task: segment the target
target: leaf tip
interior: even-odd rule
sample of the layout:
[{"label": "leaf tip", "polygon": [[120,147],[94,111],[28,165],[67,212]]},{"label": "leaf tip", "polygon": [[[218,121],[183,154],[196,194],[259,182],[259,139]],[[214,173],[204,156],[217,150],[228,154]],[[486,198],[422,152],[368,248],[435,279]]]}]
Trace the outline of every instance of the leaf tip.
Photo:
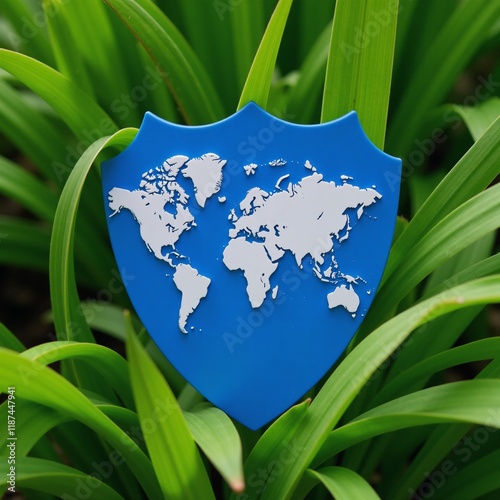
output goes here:
[{"label": "leaf tip", "polygon": [[243,478],[242,477],[238,477],[230,482],[230,486],[233,492],[237,493],[241,493],[244,491],[246,486]]}]

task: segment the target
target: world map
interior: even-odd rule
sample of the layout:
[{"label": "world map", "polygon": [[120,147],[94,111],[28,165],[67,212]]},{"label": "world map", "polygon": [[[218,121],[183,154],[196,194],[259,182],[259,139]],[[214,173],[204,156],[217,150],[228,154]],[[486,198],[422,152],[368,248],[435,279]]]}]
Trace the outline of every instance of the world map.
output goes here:
[{"label": "world map", "polygon": [[[274,190],[264,190],[257,186],[249,189],[238,205],[228,209],[227,218],[230,224],[227,244],[221,251],[222,261],[228,270],[243,273],[247,284],[246,291],[251,308],[258,309],[267,297],[277,299],[279,285],[271,286],[271,279],[286,252],[291,252],[298,268],[303,269],[304,259],[311,258],[313,263],[312,272],[317,279],[329,285],[325,303],[328,308],[342,307],[355,318],[361,301],[355,289],[362,277],[342,273],[335,257],[335,247],[347,240],[355,224],[365,213],[365,209],[382,198],[374,187],[364,188],[353,185],[351,177],[342,174],[340,183],[324,180],[324,176],[307,160],[303,166],[304,174],[298,182],[291,182],[286,160],[279,158],[262,165],[252,163],[244,166],[244,173],[251,178],[259,169],[269,168],[277,171]],[[181,294],[178,324],[181,332],[186,333],[189,318],[209,292],[212,278],[202,275],[192,263],[192,257],[179,253],[176,246],[183,234],[197,226],[196,219],[188,205],[192,193],[199,208],[204,209],[208,199],[217,194],[217,203],[226,203],[226,198],[221,190],[226,160],[213,153],[207,153],[195,158],[177,154],[169,158],[160,166],[143,173],[137,189],[112,188],[108,194],[109,207],[114,217],[124,209],[130,211],[139,226],[140,237],[154,257],[164,262],[173,269],[173,282]],[[190,181],[193,191],[189,194],[179,181],[182,177]]]}]

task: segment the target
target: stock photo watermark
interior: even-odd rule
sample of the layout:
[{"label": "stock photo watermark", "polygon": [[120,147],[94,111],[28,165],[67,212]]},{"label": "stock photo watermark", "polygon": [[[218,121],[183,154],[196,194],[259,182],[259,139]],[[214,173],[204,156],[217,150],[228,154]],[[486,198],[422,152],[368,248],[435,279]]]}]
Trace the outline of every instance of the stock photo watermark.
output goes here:
[{"label": "stock photo watermark", "polygon": [[[457,130],[462,123],[462,119],[452,108],[448,108],[443,111],[442,118],[443,127],[435,127],[427,137],[421,138],[416,138],[413,142],[415,147],[403,158],[402,171],[400,177],[388,172],[385,173],[385,178],[391,190],[395,190],[403,182],[413,175],[417,168],[421,167],[424,163],[436,150],[438,146],[444,144],[450,137],[450,133],[445,129]],[[500,81],[495,80],[493,74],[489,74],[487,77],[479,76],[477,80],[478,82],[472,93],[462,100],[461,105],[471,107],[476,106],[493,96],[500,87]]]},{"label": "stock photo watermark", "polygon": [[[144,70],[144,75],[139,83],[133,87],[128,93],[123,93],[116,97],[110,101],[110,108],[120,120],[125,120],[130,114],[132,110],[137,108],[156,88],[163,83],[168,76],[168,73],[164,72],[157,67],[146,66]],[[67,145],[65,149],[66,153],[63,163],[59,161],[53,161],[52,167],[59,181],[66,179],[71,172],[74,164],[79,160],[81,156],[88,148],[92,144],[99,139],[116,131],[116,127],[110,118],[102,118],[95,129],[83,129],[80,134],[83,138],[74,146]]]},{"label": "stock photo watermark", "polygon": [[261,467],[247,478],[247,488],[252,490],[251,494],[247,493],[243,493],[237,496],[238,500],[249,500],[264,492],[266,485],[271,484],[284,472],[287,466],[294,462],[297,458],[306,449],[299,445],[297,438],[284,443],[281,451],[277,459],[273,460]]},{"label": "stock photo watermark", "polygon": [[16,387],[8,387],[7,394],[7,442],[6,446],[8,450],[8,453],[6,458],[7,462],[7,491],[14,494],[16,491],[16,459],[17,453],[16,449],[17,445],[16,422]]},{"label": "stock photo watermark", "polygon": [[[437,468],[432,472],[426,471],[424,480],[416,490],[412,488],[408,489],[409,499],[416,500],[430,499],[439,489],[443,487],[448,479],[453,476],[460,470],[460,466],[469,462],[480,449],[484,445],[489,441],[492,435],[498,431],[498,427],[479,426],[461,439],[458,442],[453,448],[448,458],[441,462]],[[500,416],[499,412],[495,416],[493,410],[490,410],[491,419],[497,426]]]}]

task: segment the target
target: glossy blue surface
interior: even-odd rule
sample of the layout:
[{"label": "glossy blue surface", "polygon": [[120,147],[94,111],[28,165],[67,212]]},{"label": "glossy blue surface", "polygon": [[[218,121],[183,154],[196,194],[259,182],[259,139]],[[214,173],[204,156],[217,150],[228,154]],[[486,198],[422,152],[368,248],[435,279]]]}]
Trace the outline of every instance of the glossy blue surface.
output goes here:
[{"label": "glossy blue surface", "polygon": [[[194,267],[211,281],[208,294],[188,319],[186,335],[180,332],[178,323],[181,294],[172,281],[174,269],[151,253],[140,236],[138,223],[127,209],[107,219],[115,257],[129,295],[139,317],[162,352],[187,380],[211,402],[251,429],[257,429],[282,413],[319,380],[339,357],[355,333],[369,308],[382,275],[392,239],[398,204],[401,161],[380,151],[367,139],[354,112],[330,123],[310,126],[296,125],[275,118],[251,102],[236,114],[220,122],[205,126],[190,127],[171,124],[147,112],[137,137],[126,150],[102,166],[103,190],[108,216],[113,212],[108,205],[108,193],[113,188],[138,189],[142,173],[161,165],[169,156],[184,155],[191,158],[212,152],[227,160],[220,192],[208,199],[203,210],[195,202],[191,180],[182,178],[178,181],[191,195],[187,205],[198,225],[183,233],[176,247],[178,252],[190,258]],[[258,187],[273,193],[279,176],[290,174],[286,182],[295,182],[312,173],[303,167],[307,159],[328,180],[342,185],[341,175],[348,175],[352,184],[361,188],[375,188],[383,197],[367,208],[350,233],[342,244],[335,243],[334,255],[343,273],[362,277],[355,289],[361,301],[355,318],[342,307],[328,308],[326,295],[336,287],[317,279],[312,272],[312,260],[306,257],[301,270],[288,250],[271,277],[271,287],[280,286],[277,297],[272,299],[270,290],[261,308],[251,308],[242,271],[229,271],[222,261],[222,254],[229,241],[228,233],[233,224],[228,220],[229,209],[237,207],[250,188]],[[260,165],[254,175],[246,176],[243,167],[251,163]],[[287,160],[285,167],[269,167],[267,163],[280,158]],[[227,198],[223,204],[217,198],[222,196]]]}]

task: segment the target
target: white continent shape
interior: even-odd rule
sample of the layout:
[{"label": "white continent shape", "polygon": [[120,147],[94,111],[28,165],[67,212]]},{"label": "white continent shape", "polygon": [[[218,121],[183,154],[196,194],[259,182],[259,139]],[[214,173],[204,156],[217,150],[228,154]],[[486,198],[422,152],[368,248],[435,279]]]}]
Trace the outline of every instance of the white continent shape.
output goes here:
[{"label": "white continent shape", "polygon": [[328,304],[329,308],[333,308],[338,306],[342,306],[349,312],[354,316],[359,306],[360,302],[359,296],[355,292],[350,284],[347,288],[346,285],[341,285],[332,292],[327,295]]},{"label": "white continent shape", "polygon": [[158,259],[166,262],[175,269],[173,281],[181,293],[181,303],[179,313],[179,328],[183,333],[187,333],[186,326],[189,317],[198,306],[202,298],[206,297],[211,280],[200,274],[196,269],[181,261],[189,259],[176,252],[175,245],[184,232],[196,225],[195,219],[187,207],[189,196],[181,185],[176,180],[179,173],[192,181],[197,203],[203,208],[207,199],[219,192],[222,181],[222,169],[227,162],[214,153],[207,153],[198,158],[189,159],[187,156],[177,155],[167,159],[161,167],[157,167],[144,173],[138,189],[131,190],[115,187],[108,192],[109,206],[115,215],[123,209],[129,210],[139,225],[141,237],[148,249]]},{"label": "white continent shape", "polygon": [[[258,187],[251,188],[238,206],[229,209],[227,219],[233,225],[228,234],[229,241],[222,254],[223,262],[230,271],[242,271],[247,284],[246,291],[252,309],[260,307],[268,295],[274,300],[278,293],[278,285],[271,287],[271,279],[285,253],[290,251],[300,269],[304,259],[309,255],[314,264],[313,273],[317,279],[333,286],[333,290],[326,294],[328,308],[342,307],[354,317],[360,305],[360,300],[354,289],[361,277],[353,277],[342,273],[334,256],[334,246],[348,239],[353,226],[351,218],[360,219],[367,208],[383,197],[373,188],[364,189],[350,184],[351,177],[343,175],[341,184],[326,180],[310,162],[306,161],[304,166],[307,173],[299,182],[286,182],[290,174],[279,175],[273,192],[267,192]],[[184,233],[196,226],[195,218],[187,206],[190,196],[178,181],[178,174],[191,181],[196,202],[203,210],[208,199],[221,190],[225,161],[212,152],[195,158],[179,155],[170,157],[160,166],[143,173],[138,188],[131,190],[115,187],[108,192],[109,206],[115,216],[123,209],[129,210],[139,225],[140,235],[147,248],[156,258],[165,262],[174,269],[173,282],[181,294],[178,321],[179,329],[186,334],[189,318],[209,292],[210,280],[191,265],[189,257],[177,253],[176,244]],[[283,167],[288,164],[284,159],[268,162],[264,167]],[[259,165],[252,164],[245,166],[246,175],[254,175]],[[226,196],[218,196],[219,204],[226,201]]]},{"label": "white continent shape", "polygon": [[206,297],[211,280],[208,278],[199,274],[197,270],[192,267],[188,264],[181,264],[177,265],[173,279],[174,283],[182,294],[181,303],[179,314],[179,327],[183,333],[187,333],[186,326],[189,315],[193,313],[198,306],[202,298]]},{"label": "white continent shape", "polygon": [[[361,219],[365,209],[382,197],[374,188],[363,189],[343,181],[340,185],[323,180],[323,176],[307,160],[305,168],[313,172],[296,183],[289,182],[285,190],[279,185],[288,176],[283,176],[276,184],[277,192],[269,193],[259,188],[250,189],[239,205],[241,216],[232,213],[231,220],[233,227],[229,232],[230,241],[223,253],[223,261],[230,270],[242,270],[247,281],[247,295],[253,308],[261,307],[271,287],[270,278],[277,268],[279,261],[287,251],[292,253],[298,266],[302,268],[303,259],[308,255],[313,259],[315,276],[323,282],[337,284],[341,281],[357,284],[357,279],[332,269],[339,267],[331,254],[331,263],[324,269],[325,255],[333,253],[335,241],[341,243],[348,238],[352,227],[350,217],[346,212],[350,209],[355,209],[357,219]],[[342,285],[327,295],[328,308],[342,306],[354,316],[358,308],[360,301],[352,286]]]}]

